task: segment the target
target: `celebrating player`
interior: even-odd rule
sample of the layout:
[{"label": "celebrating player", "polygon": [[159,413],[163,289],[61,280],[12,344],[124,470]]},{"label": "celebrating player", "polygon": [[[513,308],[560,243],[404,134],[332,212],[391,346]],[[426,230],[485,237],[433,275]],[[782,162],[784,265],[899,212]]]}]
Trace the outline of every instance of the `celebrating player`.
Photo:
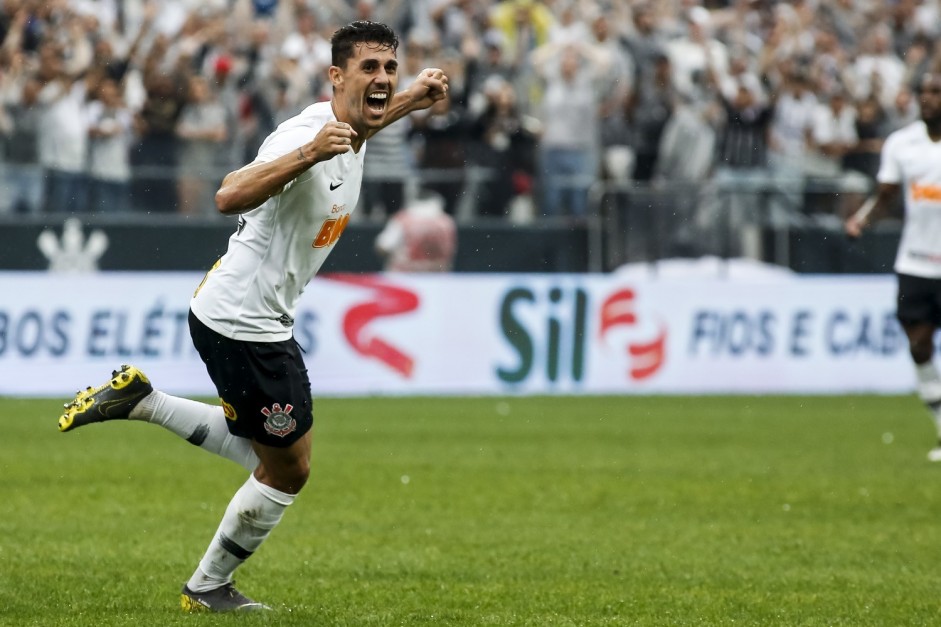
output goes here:
[{"label": "celebrating player", "polygon": [[154,389],[145,375],[134,366],[123,366],[107,384],[78,393],[58,422],[62,432],[95,422],[126,418],[156,423],[198,446],[241,464],[252,473],[233,497],[206,552],[181,593],[184,610],[241,611],[267,608],[236,591],[232,574],[266,539],[309,478],[312,417],[310,380],[292,330],[298,298],[340,237],[359,198],[366,139],[394,121],[447,97],[448,79],[440,69],[425,69],[408,88],[398,93],[397,36],[388,26],[371,22],[354,22],[336,31],[332,38],[331,101],[315,104],[280,125],[263,143],[254,162],[226,176],[215,198],[220,213],[240,216],[226,253],[206,275],[192,299],[189,321],[192,338],[223,403],[220,407],[171,396]]}]

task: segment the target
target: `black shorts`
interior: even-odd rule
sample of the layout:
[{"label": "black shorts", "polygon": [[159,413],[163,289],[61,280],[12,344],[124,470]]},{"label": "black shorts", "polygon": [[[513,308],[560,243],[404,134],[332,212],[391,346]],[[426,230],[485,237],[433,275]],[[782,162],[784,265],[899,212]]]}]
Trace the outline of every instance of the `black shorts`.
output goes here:
[{"label": "black shorts", "polygon": [[902,274],[898,274],[897,317],[902,324],[926,323],[941,327],[941,279],[931,279]]},{"label": "black shorts", "polygon": [[283,448],[292,444],[309,431],[313,424],[311,390],[309,378],[299,347],[294,339],[277,342],[255,342],[234,340],[223,336],[208,328],[190,310],[189,325],[193,342],[203,361],[222,401],[230,434],[251,439],[265,445]]}]

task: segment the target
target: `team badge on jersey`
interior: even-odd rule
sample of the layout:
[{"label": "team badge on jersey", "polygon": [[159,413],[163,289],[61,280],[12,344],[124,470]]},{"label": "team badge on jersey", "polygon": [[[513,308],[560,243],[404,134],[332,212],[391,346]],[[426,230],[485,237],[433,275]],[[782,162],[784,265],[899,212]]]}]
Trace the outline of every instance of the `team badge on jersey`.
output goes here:
[{"label": "team badge on jersey", "polygon": [[293,406],[287,403],[283,409],[279,403],[275,403],[271,408],[262,408],[261,412],[266,418],[264,425],[265,430],[271,434],[282,438],[296,430],[297,424],[295,419],[290,416]]}]

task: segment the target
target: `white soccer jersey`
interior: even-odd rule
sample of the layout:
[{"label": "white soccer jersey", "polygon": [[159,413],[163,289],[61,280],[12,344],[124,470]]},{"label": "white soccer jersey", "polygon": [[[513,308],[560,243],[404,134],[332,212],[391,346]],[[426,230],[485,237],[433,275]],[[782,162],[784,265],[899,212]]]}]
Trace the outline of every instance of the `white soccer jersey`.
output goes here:
[{"label": "white soccer jersey", "polygon": [[[227,252],[207,275],[191,301],[192,311],[205,325],[222,335],[233,339],[251,341],[282,341],[291,338],[297,302],[305,287],[322,266],[349,220],[359,199],[365,144],[357,154],[351,150],[314,166],[289,183],[284,190],[255,209],[240,216],[237,231],[230,237]],[[282,123],[262,144],[255,162],[269,162],[296,150],[314,138],[326,123],[335,119],[329,101],[308,106],[301,114]]]},{"label": "white soccer jersey", "polygon": [[877,178],[880,183],[903,185],[905,196],[905,220],[894,268],[896,272],[925,278],[941,278],[941,143],[931,141],[923,121],[917,121],[890,134],[882,148],[881,163]]}]

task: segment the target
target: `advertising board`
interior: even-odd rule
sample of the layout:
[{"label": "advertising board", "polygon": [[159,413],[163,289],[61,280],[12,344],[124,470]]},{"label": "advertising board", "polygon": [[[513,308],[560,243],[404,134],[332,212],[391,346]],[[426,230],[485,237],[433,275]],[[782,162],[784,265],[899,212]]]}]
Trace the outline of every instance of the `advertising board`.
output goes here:
[{"label": "advertising board", "polygon": [[[904,336],[894,317],[895,280],[891,275],[771,277],[729,280],[717,278],[644,278],[594,274],[492,274],[482,275],[334,274],[316,278],[306,289],[295,320],[294,334],[305,354],[315,396],[372,395],[655,394],[909,392],[915,379]],[[198,273],[146,273],[112,272],[82,275],[11,271],[0,276],[0,394],[10,396],[67,396],[84,385],[97,384],[121,363],[137,364],[164,392],[213,396],[214,390],[191,344],[186,321],[189,299],[203,276]]]}]

